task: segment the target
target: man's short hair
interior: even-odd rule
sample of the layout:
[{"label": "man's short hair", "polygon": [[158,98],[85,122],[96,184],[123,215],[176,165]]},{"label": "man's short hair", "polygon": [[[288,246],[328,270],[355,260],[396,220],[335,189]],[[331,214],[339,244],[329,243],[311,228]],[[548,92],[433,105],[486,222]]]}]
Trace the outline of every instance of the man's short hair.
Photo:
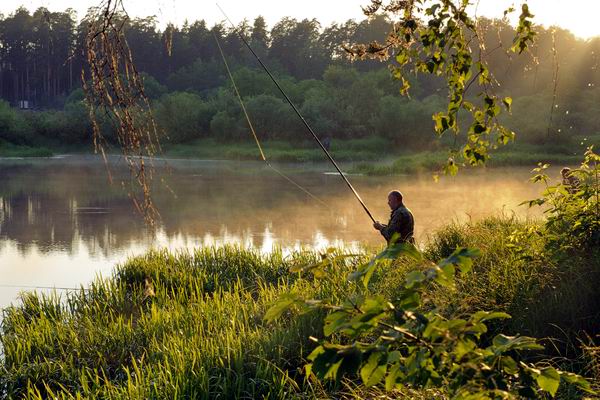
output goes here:
[{"label": "man's short hair", "polygon": [[388,195],[388,196],[392,196],[396,198],[398,201],[402,202],[403,200],[403,196],[401,192],[397,190],[392,190]]}]

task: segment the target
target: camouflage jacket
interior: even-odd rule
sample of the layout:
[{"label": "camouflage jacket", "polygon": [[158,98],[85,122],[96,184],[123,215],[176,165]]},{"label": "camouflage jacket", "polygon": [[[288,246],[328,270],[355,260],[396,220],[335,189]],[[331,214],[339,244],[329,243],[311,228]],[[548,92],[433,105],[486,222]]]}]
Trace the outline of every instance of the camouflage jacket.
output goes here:
[{"label": "camouflage jacket", "polygon": [[398,233],[399,237],[396,243],[405,242],[414,242],[413,233],[414,235],[414,218],[410,210],[403,205],[402,205],[391,212],[390,220],[387,225],[384,225],[380,232],[389,244],[394,234]]},{"label": "camouflage jacket", "polygon": [[580,180],[575,176],[571,174],[563,178],[562,184],[566,187],[566,188],[569,193],[572,194],[576,193],[578,191],[581,184]]}]

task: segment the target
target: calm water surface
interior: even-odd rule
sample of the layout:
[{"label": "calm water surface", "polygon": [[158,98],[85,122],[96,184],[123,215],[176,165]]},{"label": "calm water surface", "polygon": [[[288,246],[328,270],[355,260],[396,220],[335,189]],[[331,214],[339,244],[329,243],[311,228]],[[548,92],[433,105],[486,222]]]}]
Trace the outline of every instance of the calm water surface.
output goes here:
[{"label": "calm water surface", "polygon": [[[88,156],[67,156],[40,160],[0,160],[0,309],[15,300],[19,292],[33,286],[60,287],[75,287],[86,284],[97,275],[109,276],[114,265],[133,255],[140,254],[153,247],[186,248],[231,243],[268,252],[275,246],[290,249],[302,247],[356,246],[360,243],[376,245],[384,243],[366,215],[339,177],[328,173],[332,170],[326,165],[279,165],[282,169],[326,203],[326,207],[307,196],[258,162],[192,161],[168,160],[170,173],[161,172],[173,192],[160,187],[155,196],[162,218],[156,231],[149,231],[135,212],[125,190],[118,184],[128,173],[117,156],[108,160],[116,183],[109,185],[105,165],[99,158]],[[404,194],[406,204],[415,214],[417,238],[422,242],[438,227],[453,220],[462,221],[505,212],[525,216],[536,215],[524,207],[518,207],[519,202],[538,196],[539,188],[529,183],[529,168],[468,171],[455,178],[444,178],[436,184],[430,175],[386,177],[382,178],[351,176],[351,180],[376,218],[384,222],[389,218],[386,195],[391,189],[400,189]]]}]

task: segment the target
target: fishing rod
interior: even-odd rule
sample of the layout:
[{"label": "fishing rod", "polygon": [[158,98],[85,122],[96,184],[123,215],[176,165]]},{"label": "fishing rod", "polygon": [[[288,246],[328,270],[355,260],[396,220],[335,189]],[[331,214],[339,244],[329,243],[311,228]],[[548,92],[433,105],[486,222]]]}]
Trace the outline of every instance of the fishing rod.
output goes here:
[{"label": "fishing rod", "polygon": [[305,126],[335,168],[361,205],[364,210],[372,221],[375,223],[376,221],[356,190],[341,170],[329,152],[318,137],[295,105],[263,62],[233,23],[218,3],[216,5],[227,20],[245,45],[250,51],[273,82]]},{"label": "fishing rod", "polygon": [[266,164],[270,168],[283,178],[303,192],[326,207],[330,209],[329,205],[293,180],[278,169],[274,167],[266,157],[263,150],[255,130],[248,113],[241,95],[236,84],[221,46],[216,34],[213,34],[226,69],[233,86],[235,93],[237,96],[246,119],[260,153],[261,158]]}]

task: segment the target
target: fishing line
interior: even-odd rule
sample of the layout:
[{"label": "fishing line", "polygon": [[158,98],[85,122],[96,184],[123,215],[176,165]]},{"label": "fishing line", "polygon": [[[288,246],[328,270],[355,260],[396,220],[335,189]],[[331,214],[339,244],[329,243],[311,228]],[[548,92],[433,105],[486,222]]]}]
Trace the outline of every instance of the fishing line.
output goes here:
[{"label": "fishing line", "polygon": [[262,159],[266,164],[266,165],[283,178],[303,192],[326,207],[330,209],[332,208],[323,201],[279,170],[272,165],[266,157],[263,150],[248,113],[243,100],[236,84],[221,46],[216,34],[213,34],[223,61],[237,97],[239,101],[247,122],[258,148]]},{"label": "fishing line", "polygon": [[255,52],[224,11],[217,2],[216,5],[245,45],[250,51],[287,101],[320,147],[339,174],[361,205],[364,210],[372,221],[376,222],[371,213],[358,193],[339,167],[321,141],[301,114],[295,105],[282,88],[266,66]]}]

